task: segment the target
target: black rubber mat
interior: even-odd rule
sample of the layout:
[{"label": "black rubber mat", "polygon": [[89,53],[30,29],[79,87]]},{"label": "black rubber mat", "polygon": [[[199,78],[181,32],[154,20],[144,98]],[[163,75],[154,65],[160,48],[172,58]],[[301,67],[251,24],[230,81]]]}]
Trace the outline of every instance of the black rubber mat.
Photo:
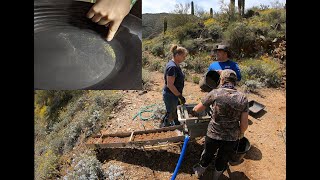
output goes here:
[{"label": "black rubber mat", "polygon": [[71,1],[62,3],[59,1],[50,2],[40,1],[35,1],[34,8],[34,81],[35,89],[50,89],[59,90],[82,89],[142,89],[141,70],[142,66],[141,61],[142,56],[141,52],[141,19],[130,14],[126,16],[113,40],[109,42],[105,40],[108,31],[107,27],[99,25],[86,18],[86,14],[92,6],[92,3]]}]

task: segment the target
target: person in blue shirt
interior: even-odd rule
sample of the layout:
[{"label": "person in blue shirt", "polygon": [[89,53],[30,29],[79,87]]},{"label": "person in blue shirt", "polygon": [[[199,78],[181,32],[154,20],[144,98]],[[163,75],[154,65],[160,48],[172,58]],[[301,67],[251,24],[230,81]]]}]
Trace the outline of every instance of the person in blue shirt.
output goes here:
[{"label": "person in blue shirt", "polygon": [[230,53],[229,49],[227,45],[216,45],[218,46],[214,49],[214,53],[215,51],[217,61],[210,64],[208,71],[216,71],[220,74],[222,70],[226,69],[230,69],[236,72],[237,77],[237,81],[240,81],[241,79],[241,74],[239,66],[237,63],[229,59],[230,55]]},{"label": "person in blue shirt", "polygon": [[186,102],[185,99],[182,94],[183,93],[184,83],[184,79],[185,77],[179,65],[182,61],[183,62],[188,54],[188,50],[183,47],[180,47],[176,45],[171,45],[173,46],[169,49],[172,53],[172,59],[167,62],[165,69],[164,76],[165,84],[162,92],[163,94],[163,100],[165,104],[166,108],[166,113],[162,120],[161,128],[162,127],[164,127],[174,125],[178,125],[180,124],[178,120],[177,111],[177,105],[179,104],[183,104]]}]

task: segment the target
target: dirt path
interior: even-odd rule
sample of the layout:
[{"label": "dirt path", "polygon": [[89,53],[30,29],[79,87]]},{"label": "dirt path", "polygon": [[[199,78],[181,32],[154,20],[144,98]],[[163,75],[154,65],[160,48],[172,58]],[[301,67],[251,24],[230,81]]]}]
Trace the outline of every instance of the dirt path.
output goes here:
[{"label": "dirt path", "polygon": [[[270,89],[260,89],[259,95],[253,94],[247,94],[249,100],[254,100],[265,105],[265,111],[258,117],[249,116],[249,127],[245,135],[249,140],[252,146],[250,150],[246,155],[241,163],[237,165],[229,166],[229,170],[225,171],[223,175],[220,179],[250,179],[265,180],[269,179],[276,180],[281,180],[286,179],[286,156],[285,141],[283,136],[283,132],[286,122],[286,99],[284,90]],[[170,179],[178,160],[182,144],[159,149],[145,151],[133,149],[105,149],[100,153],[98,158],[104,163],[103,167],[107,169],[112,166],[116,165],[122,168],[122,175],[120,179]],[[119,104],[111,115],[111,119],[106,121],[105,127],[100,133],[130,132],[134,130],[154,129],[159,127],[160,123],[160,119],[156,120],[143,121],[139,119],[132,120],[133,116],[143,107],[148,105],[162,103],[162,96],[161,92],[163,84],[162,73],[155,72],[151,72],[149,77],[152,77],[153,83],[152,90],[139,96],[140,91],[125,91],[123,100]],[[197,179],[192,173],[192,165],[198,161],[203,148],[203,138],[200,138],[195,141],[190,142],[180,170],[176,180],[181,179],[186,180]],[[197,84],[186,82],[184,92],[187,104],[198,103],[206,93],[202,92]],[[203,179],[208,179],[213,170],[209,169]],[[143,115],[148,117],[148,114]]]}]

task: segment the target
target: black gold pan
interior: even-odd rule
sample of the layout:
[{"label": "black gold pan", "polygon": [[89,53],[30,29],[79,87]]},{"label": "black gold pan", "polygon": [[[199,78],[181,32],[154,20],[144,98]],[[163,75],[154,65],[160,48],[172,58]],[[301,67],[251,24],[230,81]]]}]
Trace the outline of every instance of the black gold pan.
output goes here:
[{"label": "black gold pan", "polygon": [[108,27],[99,25],[86,18],[86,14],[92,6],[90,2],[46,0],[48,1],[35,1],[34,9],[34,89],[57,90],[86,89],[142,89],[141,72],[141,60],[142,56],[141,49],[142,44],[141,41],[142,36],[141,29],[142,22],[140,18],[130,14],[126,16],[113,40],[109,42],[105,39],[108,31]]}]

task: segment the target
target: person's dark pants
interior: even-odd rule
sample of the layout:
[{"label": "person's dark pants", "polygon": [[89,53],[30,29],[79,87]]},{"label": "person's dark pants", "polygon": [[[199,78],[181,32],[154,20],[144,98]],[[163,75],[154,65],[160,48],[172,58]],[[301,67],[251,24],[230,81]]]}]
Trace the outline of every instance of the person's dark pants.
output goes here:
[{"label": "person's dark pants", "polygon": [[216,140],[206,136],[205,138],[205,142],[204,149],[201,155],[200,161],[200,165],[203,167],[208,167],[208,166],[212,161],[214,157],[214,154],[218,151],[217,155],[215,159],[215,167],[217,171],[220,171],[225,170],[226,167],[229,160],[230,155],[232,152],[233,148],[236,143],[236,141],[230,141]]},{"label": "person's dark pants", "polygon": [[177,113],[178,97],[171,93],[168,93],[163,91],[163,100],[165,104],[166,109],[166,113],[164,117],[163,118],[163,122],[165,125],[163,126],[178,125],[179,123]]}]

